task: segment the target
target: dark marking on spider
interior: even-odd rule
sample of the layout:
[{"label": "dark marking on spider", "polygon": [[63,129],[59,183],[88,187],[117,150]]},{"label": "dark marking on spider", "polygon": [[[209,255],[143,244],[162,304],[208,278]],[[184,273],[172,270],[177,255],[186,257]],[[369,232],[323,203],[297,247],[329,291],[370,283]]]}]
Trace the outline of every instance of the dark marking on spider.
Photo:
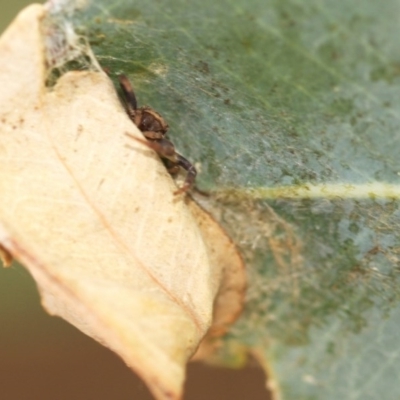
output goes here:
[{"label": "dark marking on spider", "polygon": [[128,134],[129,136],[151,148],[161,157],[168,171],[171,175],[175,175],[182,168],[187,171],[186,179],[182,187],[173,193],[176,195],[187,192],[194,184],[197,173],[196,169],[193,164],[188,161],[185,157],[177,153],[173,144],[167,137],[168,125],[160,114],[148,106],[138,107],[136,97],[129,79],[124,75],[120,75],[118,78],[124,97],[126,109],[129,117],[142,133],[147,140],[142,140]]}]

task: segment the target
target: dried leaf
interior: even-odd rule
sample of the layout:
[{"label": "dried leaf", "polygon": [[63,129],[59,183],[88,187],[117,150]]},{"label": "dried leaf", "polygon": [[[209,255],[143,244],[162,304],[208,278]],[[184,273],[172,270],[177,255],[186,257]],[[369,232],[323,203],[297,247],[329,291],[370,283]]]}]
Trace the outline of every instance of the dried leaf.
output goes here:
[{"label": "dried leaf", "polygon": [[4,248],[0,245],[0,259],[4,266],[4,267],[8,267],[11,266],[13,259],[11,254]]},{"label": "dried leaf", "polygon": [[[142,137],[140,133],[127,117],[107,76],[100,72],[70,72],[61,77],[52,91],[44,86],[46,72],[40,24],[46,12],[42,6],[34,5],[22,12],[0,40],[1,71],[0,118],[0,246],[27,267],[38,284],[44,306],[52,314],[61,316],[120,355],[145,381],[157,399],[180,399],[185,365],[210,327],[214,312],[217,319],[211,335],[223,333],[241,309],[244,288],[242,261],[235,248],[215,222],[194,204],[173,195],[174,183],[156,155],[142,144],[129,140],[125,133]],[[213,310],[214,303],[222,305],[218,312]],[[207,237],[215,242],[205,244]]]},{"label": "dried leaf", "polygon": [[236,320],[243,308],[245,289],[244,265],[240,255],[233,243],[211,216],[193,201],[189,201],[188,205],[199,226],[208,249],[210,262],[215,266],[215,273],[220,273],[216,281],[221,283],[214,304],[214,312],[212,325],[194,357],[195,360],[209,360],[215,351],[221,344],[219,338],[226,333],[231,324]]}]

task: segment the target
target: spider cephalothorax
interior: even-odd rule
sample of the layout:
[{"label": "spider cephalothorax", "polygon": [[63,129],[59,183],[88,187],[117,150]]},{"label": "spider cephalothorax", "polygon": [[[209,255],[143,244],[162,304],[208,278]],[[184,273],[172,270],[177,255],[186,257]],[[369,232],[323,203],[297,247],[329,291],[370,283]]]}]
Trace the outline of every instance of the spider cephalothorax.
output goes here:
[{"label": "spider cephalothorax", "polygon": [[124,96],[128,115],[148,141],[140,141],[144,143],[149,147],[156,151],[163,160],[168,170],[171,174],[177,173],[180,167],[186,170],[187,174],[185,182],[182,187],[175,192],[175,194],[186,192],[194,183],[197,172],[194,166],[184,157],[175,151],[175,148],[172,142],[165,137],[168,129],[168,125],[159,113],[147,106],[137,108],[137,101],[132,87],[128,78],[124,75],[120,75],[119,78],[120,85]]}]

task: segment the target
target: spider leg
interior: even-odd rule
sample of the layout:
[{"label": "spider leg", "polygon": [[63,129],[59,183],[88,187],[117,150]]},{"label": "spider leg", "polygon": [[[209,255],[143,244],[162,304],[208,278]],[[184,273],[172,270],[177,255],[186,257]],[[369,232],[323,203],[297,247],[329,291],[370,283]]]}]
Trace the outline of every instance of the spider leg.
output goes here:
[{"label": "spider leg", "polygon": [[180,170],[180,166],[177,163],[165,158],[162,159],[162,160],[166,169],[167,169],[168,173],[173,176],[177,174]]},{"label": "spider leg", "polygon": [[167,139],[163,138],[159,140],[147,140],[138,138],[127,132],[126,131],[126,135],[135,140],[145,145],[153,150],[161,157],[169,160],[173,163],[178,164],[179,162],[175,148],[173,144]]},{"label": "spider leg", "polygon": [[165,134],[161,132],[147,131],[142,131],[142,134],[147,138],[145,139],[154,140],[158,140],[163,139],[164,135]]},{"label": "spider leg", "polygon": [[164,138],[159,140],[147,140],[136,137],[129,133],[126,133],[126,135],[135,140],[145,145],[153,150],[162,158],[166,160],[168,173],[169,172],[173,174],[178,172],[176,167],[180,167],[186,170],[187,172],[186,180],[181,188],[174,192],[174,196],[183,193],[184,193],[190,189],[194,183],[197,173],[196,167],[180,154],[176,153],[174,145],[169,140]]},{"label": "spider leg", "polygon": [[182,187],[178,189],[178,190],[174,192],[174,196],[179,194],[184,193],[190,189],[194,183],[197,173],[197,171],[194,165],[189,162],[186,158],[179,154],[177,154],[177,164],[188,172],[187,173],[186,179]]},{"label": "spider leg", "polygon": [[123,74],[122,74],[118,76],[119,83],[124,96],[127,109],[128,113],[131,117],[134,117],[136,113],[137,107],[137,103],[136,96],[135,96],[133,88],[127,76]]}]

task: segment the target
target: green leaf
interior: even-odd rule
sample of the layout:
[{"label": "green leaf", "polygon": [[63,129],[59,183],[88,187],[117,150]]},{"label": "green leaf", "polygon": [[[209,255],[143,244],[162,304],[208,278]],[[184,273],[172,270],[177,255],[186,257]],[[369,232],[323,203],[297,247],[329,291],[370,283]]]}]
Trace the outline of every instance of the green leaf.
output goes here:
[{"label": "green leaf", "polygon": [[96,57],[112,77],[125,72],[133,82],[140,105],[149,104],[163,115],[170,125],[170,137],[181,153],[199,167],[197,187],[212,194],[207,198],[199,198],[204,206],[213,212],[241,249],[248,266],[249,283],[247,307],[243,316],[228,338],[244,343],[272,364],[272,370],[287,399],[376,398],[397,399],[400,395],[396,372],[400,367],[396,330],[400,317],[399,297],[400,153],[400,52],[398,47],[400,2],[396,0],[376,1],[291,0],[149,1],[145,0],[109,2],[102,0],[75,14],[73,19],[80,32],[88,37]]}]

